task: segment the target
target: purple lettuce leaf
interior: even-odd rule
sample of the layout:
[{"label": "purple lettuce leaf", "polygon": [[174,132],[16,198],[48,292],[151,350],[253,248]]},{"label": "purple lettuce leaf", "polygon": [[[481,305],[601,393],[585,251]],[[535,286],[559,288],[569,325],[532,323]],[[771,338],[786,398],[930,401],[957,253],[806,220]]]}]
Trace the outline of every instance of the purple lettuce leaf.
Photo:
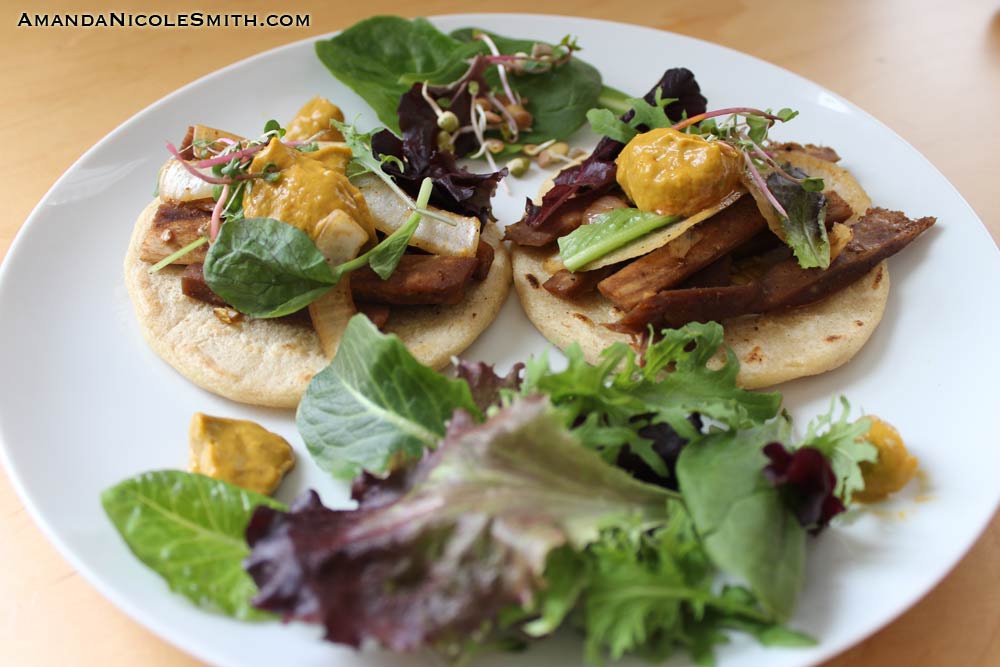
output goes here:
[{"label": "purple lettuce leaf", "polygon": [[[415,198],[424,179],[430,177],[434,183],[430,203],[439,208],[463,215],[476,217],[483,223],[493,219],[491,199],[501,179],[507,174],[507,170],[481,174],[473,173],[458,165],[456,156],[470,153],[478,148],[478,142],[472,132],[458,134],[453,151],[440,149],[437,138],[439,131],[437,114],[427,102],[422,93],[422,83],[416,83],[401,97],[397,111],[402,138],[398,137],[389,130],[383,130],[372,136],[372,148],[376,157],[391,156],[399,160],[402,165],[390,159],[382,167],[404,191]],[[481,90],[489,90],[483,77],[486,61],[481,57],[477,57],[464,77],[449,86],[428,86],[428,94],[434,99],[448,98],[452,100],[449,108],[459,119],[470,119],[473,98],[468,92],[468,83],[473,81],[479,84]]]},{"label": "purple lettuce leaf", "polygon": [[527,604],[538,590],[548,554],[564,544],[581,549],[598,538],[601,527],[626,520],[639,528],[664,522],[670,493],[635,480],[579,445],[543,396],[523,398],[477,426],[471,419],[454,418],[441,445],[408,470],[394,472],[386,481],[366,476],[354,487],[359,506],[356,510],[333,510],[323,507],[315,493],[305,494],[287,513],[266,507],[255,512],[245,533],[252,551],[244,566],[261,590],[253,604],[286,618],[324,625],[328,640],[357,647],[372,641],[394,651],[414,651],[428,646],[447,651],[460,645],[471,634],[488,630],[499,611],[511,604]]},{"label": "purple lettuce leaf", "polygon": [[[645,425],[638,430],[638,435],[652,442],[652,451],[663,460],[668,474],[664,476],[657,473],[637,454],[627,445],[622,448],[616,460],[616,465],[630,473],[634,477],[644,482],[664,487],[673,490],[679,490],[676,475],[676,464],[682,450],[690,440],[681,435],[668,423],[662,422]],[[696,430],[700,432],[703,425],[700,415],[694,412],[688,419]]]},{"label": "purple lettuce leaf", "polygon": [[521,373],[525,365],[519,362],[515,364],[506,375],[502,376],[495,373],[494,366],[483,362],[471,362],[464,360],[459,360],[456,369],[456,376],[465,381],[469,385],[475,404],[485,414],[488,407],[501,405],[501,390],[519,391],[521,385]]},{"label": "purple lettuce leaf", "polygon": [[836,477],[828,459],[816,447],[806,446],[790,451],[777,441],[764,446],[763,451],[770,461],[762,473],[773,486],[782,490],[785,501],[790,507],[801,525],[815,535],[825,528],[833,517],[845,510],[843,502],[835,495]]}]

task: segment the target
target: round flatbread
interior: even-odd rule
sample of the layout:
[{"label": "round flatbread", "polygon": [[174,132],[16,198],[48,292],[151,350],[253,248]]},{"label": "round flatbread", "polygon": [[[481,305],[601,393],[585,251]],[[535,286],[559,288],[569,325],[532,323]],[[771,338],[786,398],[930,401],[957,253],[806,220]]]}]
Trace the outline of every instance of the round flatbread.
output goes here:
[{"label": "round flatbread", "polygon": [[[834,369],[850,360],[866,342],[882,318],[888,297],[889,285],[888,270],[884,262],[861,279],[817,303],[787,311],[734,318],[723,322],[726,344],[736,353],[741,365],[737,383],[746,388],[760,388]],[[623,313],[597,291],[573,301],[564,300],[549,293],[541,286],[551,275],[545,263],[552,258],[552,250],[515,246],[511,250],[515,288],[528,317],[545,337],[563,350],[575,341],[580,345],[588,362],[596,362],[602,350],[614,342],[632,342],[631,336],[610,331],[603,325],[618,320]],[[814,176],[823,176],[828,189],[832,189],[845,199],[855,213],[848,226],[871,205],[869,197],[849,172],[835,164],[801,153],[790,153],[780,156]],[[717,367],[724,361],[721,353],[712,363]]]},{"label": "round flatbread", "polygon": [[[244,318],[228,325],[215,316],[214,307],[181,294],[179,277],[184,267],[169,266],[152,275],[147,272],[150,265],[139,258],[141,244],[160,202],[157,198],[139,215],[124,262],[125,281],[143,335],[150,347],[186,378],[202,388],[235,401],[270,407],[295,408],[314,374],[329,364],[322,352],[313,327],[282,320]],[[512,263],[496,226],[492,223],[485,225],[481,237],[495,248],[495,259],[485,280],[472,283],[461,303],[450,306],[393,307],[385,332],[398,334],[417,359],[424,364],[439,369],[469,346],[494,320],[508,293]]]}]

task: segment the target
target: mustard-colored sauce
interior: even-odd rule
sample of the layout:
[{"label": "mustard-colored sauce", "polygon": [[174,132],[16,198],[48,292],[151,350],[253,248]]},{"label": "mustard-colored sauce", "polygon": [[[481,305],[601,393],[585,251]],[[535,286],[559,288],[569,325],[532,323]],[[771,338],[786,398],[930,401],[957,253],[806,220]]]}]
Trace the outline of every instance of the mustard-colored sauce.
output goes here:
[{"label": "mustard-colored sauce", "polygon": [[303,157],[318,161],[329,169],[342,173],[346,172],[346,168],[352,157],[351,149],[345,145],[333,144],[322,145],[315,151],[300,152]]},{"label": "mustard-colored sauce", "polygon": [[342,142],[345,137],[336,129],[331,127],[330,120],[345,121],[341,109],[324,98],[317,96],[306,103],[286,127],[286,133],[284,137],[285,141],[331,141]]},{"label": "mustard-colored sauce", "polygon": [[739,187],[741,170],[738,155],[733,148],[719,141],[708,141],[696,135],[692,135],[668,128],[660,128],[635,136],[625,147],[617,158],[617,180],[625,192],[640,210],[666,215],[690,216],[721,201]]},{"label": "mustard-colored sauce", "polygon": [[862,462],[860,466],[865,482],[865,489],[853,495],[853,499],[862,502],[876,502],[905,487],[917,472],[918,460],[910,454],[897,430],[889,424],[874,416],[865,416],[871,420],[872,425],[866,436],[867,441],[877,448],[879,456],[877,461],[873,463]]},{"label": "mustard-colored sauce", "polygon": [[[359,190],[350,183],[343,168],[331,168],[327,161],[309,157],[310,153],[304,153],[285,145],[274,137],[265,149],[256,154],[250,168],[250,173],[262,173],[270,163],[272,170],[280,170],[278,177],[273,183],[260,179],[252,181],[243,198],[244,217],[267,217],[276,219],[299,228],[315,238],[317,223],[337,209],[344,211],[368,233],[371,239],[375,239],[374,224],[366,203]],[[328,155],[329,160],[336,154],[332,151]]]},{"label": "mustard-colored sauce", "polygon": [[280,436],[268,431],[252,421],[222,418],[196,413],[192,419],[189,430],[191,472],[198,473],[234,484],[249,490],[268,495],[274,491],[287,471],[294,467],[294,456],[291,446]]}]

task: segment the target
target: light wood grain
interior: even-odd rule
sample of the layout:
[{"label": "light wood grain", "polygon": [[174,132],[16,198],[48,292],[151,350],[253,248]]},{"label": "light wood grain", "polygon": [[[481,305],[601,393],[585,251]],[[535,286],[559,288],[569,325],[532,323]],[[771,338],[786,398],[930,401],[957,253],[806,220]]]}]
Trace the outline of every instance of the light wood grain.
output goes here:
[{"label": "light wood grain", "polygon": [[[837,92],[874,114],[924,153],[966,197],[996,239],[1000,239],[1000,204],[996,183],[1000,136],[992,129],[1000,103],[1000,17],[996,3],[969,0],[935,1],[764,2],[663,0],[656,3],[630,3],[594,0],[547,2],[512,0],[502,5],[439,0],[419,2],[420,15],[494,10],[570,14],[641,24],[689,35],[744,51],[794,71]],[[6,205],[0,220],[0,259],[5,255],[22,221],[54,181],[86,149],[131,115],[187,82],[250,55],[281,44],[344,27],[368,14],[382,13],[414,14],[414,3],[390,0],[349,3],[303,0],[293,3],[241,2],[243,13],[302,12],[312,16],[309,29],[16,29],[18,12],[37,10],[34,2],[6,8],[0,33],[0,70],[3,74],[4,159],[0,161],[0,200]],[[0,596],[0,665],[51,665],[177,667],[201,664],[132,622],[84,582],[47,542],[25,512],[5,476],[0,476]],[[1000,519],[995,518],[983,537],[955,570],[922,602],[867,641],[828,663],[826,667],[881,667],[885,665],[993,667],[1000,663]],[[234,11],[232,3],[173,1],[156,3],[160,12]],[[86,3],[47,2],[47,12],[121,10],[131,4],[92,0]]]}]

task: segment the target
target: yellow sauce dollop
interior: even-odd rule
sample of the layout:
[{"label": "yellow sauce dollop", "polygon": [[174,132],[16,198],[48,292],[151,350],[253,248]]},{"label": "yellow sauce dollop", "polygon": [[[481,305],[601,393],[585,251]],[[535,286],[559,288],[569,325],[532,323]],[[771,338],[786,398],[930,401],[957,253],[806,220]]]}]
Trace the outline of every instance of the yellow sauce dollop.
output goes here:
[{"label": "yellow sauce dollop", "polygon": [[875,463],[862,462],[860,466],[865,482],[865,488],[852,496],[854,500],[867,503],[880,501],[906,486],[917,472],[918,462],[908,451],[898,431],[890,424],[874,416],[865,416],[871,420],[872,426],[864,438],[878,449],[879,458]]},{"label": "yellow sauce dollop", "polygon": [[273,138],[265,149],[256,154],[250,168],[251,173],[262,173],[271,164],[270,170],[280,170],[277,180],[270,182],[260,179],[252,181],[243,199],[244,217],[267,217],[276,219],[299,228],[315,239],[317,223],[336,210],[342,210],[368,233],[371,240],[375,238],[374,223],[362,194],[349,181],[342,165],[346,165],[342,149],[334,147],[318,156],[296,150]]},{"label": "yellow sauce dollop", "polygon": [[688,217],[723,200],[739,187],[741,167],[738,154],[731,146],[718,141],[708,141],[698,136],[667,128],[659,128],[635,136],[624,148],[617,159],[617,182],[640,210],[665,215],[677,215]]},{"label": "yellow sauce dollop", "polygon": [[336,129],[331,126],[331,118],[343,123],[344,117],[341,109],[324,98],[317,96],[306,103],[286,127],[286,133],[284,137],[285,141],[329,141],[342,142],[345,137]]},{"label": "yellow sauce dollop", "polygon": [[294,464],[294,456],[291,446],[280,436],[268,431],[252,421],[222,418],[196,413],[193,417],[189,428],[190,460],[190,470],[218,480],[222,480],[265,495],[270,495],[277,487],[284,475]]}]

